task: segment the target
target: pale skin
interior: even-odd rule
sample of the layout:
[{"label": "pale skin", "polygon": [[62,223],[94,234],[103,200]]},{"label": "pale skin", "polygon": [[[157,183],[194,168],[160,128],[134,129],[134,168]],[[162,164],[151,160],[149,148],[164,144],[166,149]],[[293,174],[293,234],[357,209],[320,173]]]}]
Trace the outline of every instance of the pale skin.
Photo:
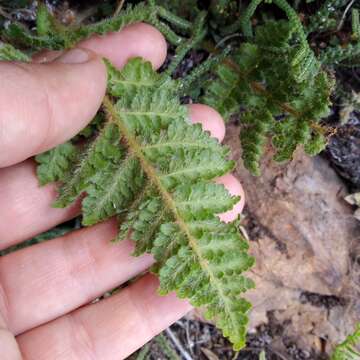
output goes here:
[{"label": "pale skin", "polygon": [[[153,262],[152,256],[131,257],[133,245],[129,240],[113,246],[110,242],[116,232],[115,220],[73,232],[65,236],[0,257],[0,360],[76,360],[119,360],[125,358],[153,337],[189,311],[191,307],[187,301],[177,299],[174,293],[164,297],[157,296],[158,281],[148,273],[113,296],[95,304],[88,304],[105,292],[146,271]],[[65,209],[55,209],[50,206],[56,196],[56,185],[39,186],[36,177],[33,156],[66,141],[87,125],[100,106],[106,89],[106,71],[100,57],[106,57],[120,69],[130,57],[140,56],[148,60],[158,69],[164,61],[167,49],[163,36],[153,27],[142,23],[129,26],[120,32],[101,37],[94,37],[79,44],[77,51],[69,53],[42,53],[35,57],[32,64],[0,63],[0,249],[19,243],[74,217],[79,213],[79,202]],[[225,127],[220,115],[212,108],[199,104],[189,105],[190,121],[198,122],[221,142],[225,134]],[[232,194],[242,195],[242,199],[232,210],[221,216],[224,221],[232,221],[241,211],[245,202],[242,187],[232,174],[215,180],[225,185]]]}]

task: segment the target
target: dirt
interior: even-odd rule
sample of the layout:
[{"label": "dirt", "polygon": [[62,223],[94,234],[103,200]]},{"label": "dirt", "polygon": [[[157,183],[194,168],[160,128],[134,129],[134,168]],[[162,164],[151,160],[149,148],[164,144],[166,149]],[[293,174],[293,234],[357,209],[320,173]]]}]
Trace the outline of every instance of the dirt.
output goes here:
[{"label": "dirt", "polygon": [[337,127],[337,131],[335,135],[330,138],[326,151],[328,158],[340,175],[347,180],[352,187],[356,188],[360,188],[360,112],[355,111],[350,114],[350,118],[346,124]]},{"label": "dirt", "polygon": [[[247,295],[253,304],[250,327],[252,331],[265,324],[279,323],[284,328],[281,337],[271,342],[282,353],[287,353],[290,347],[300,349],[303,354],[309,354],[311,359],[326,358],[335,344],[342,340],[353,328],[354,324],[360,320],[360,304],[358,299],[359,265],[354,259],[358,259],[360,227],[358,221],[352,217],[352,208],[342,199],[347,193],[347,187],[343,181],[329,165],[328,161],[321,157],[310,158],[305,156],[301,150],[296,153],[293,161],[286,164],[275,164],[271,159],[272,151],[269,147],[262,166],[262,176],[256,179],[248,173],[239,160],[236,173],[244,185],[247,201],[244,225],[249,234],[251,250],[258,263],[250,273],[258,287]],[[234,159],[240,159],[239,128],[231,124],[227,130],[226,143],[231,146]],[[286,358],[293,359],[299,358],[288,354]]]}]

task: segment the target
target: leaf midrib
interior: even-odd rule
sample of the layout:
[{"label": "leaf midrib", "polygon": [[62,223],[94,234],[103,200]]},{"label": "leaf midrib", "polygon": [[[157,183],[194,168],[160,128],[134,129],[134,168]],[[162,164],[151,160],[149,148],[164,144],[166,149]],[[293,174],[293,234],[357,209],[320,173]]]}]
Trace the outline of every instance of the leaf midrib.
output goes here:
[{"label": "leaf midrib", "polygon": [[167,142],[162,142],[155,144],[150,144],[142,145],[141,148],[146,151],[146,150],[151,149],[157,149],[165,147],[191,147],[198,148],[211,149],[215,146],[212,144],[205,144],[202,142],[191,142],[173,141],[175,142],[169,141],[165,141]]}]

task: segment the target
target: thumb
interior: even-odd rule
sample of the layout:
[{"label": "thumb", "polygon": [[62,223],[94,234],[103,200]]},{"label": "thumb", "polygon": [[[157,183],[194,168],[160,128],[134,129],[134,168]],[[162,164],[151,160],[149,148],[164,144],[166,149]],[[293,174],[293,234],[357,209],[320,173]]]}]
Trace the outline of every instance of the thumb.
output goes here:
[{"label": "thumb", "polygon": [[101,104],[106,88],[106,70],[101,58],[88,50],[77,48],[65,53],[53,62],[45,64],[0,62],[0,167],[9,166],[66,141],[86,126],[96,113]]}]

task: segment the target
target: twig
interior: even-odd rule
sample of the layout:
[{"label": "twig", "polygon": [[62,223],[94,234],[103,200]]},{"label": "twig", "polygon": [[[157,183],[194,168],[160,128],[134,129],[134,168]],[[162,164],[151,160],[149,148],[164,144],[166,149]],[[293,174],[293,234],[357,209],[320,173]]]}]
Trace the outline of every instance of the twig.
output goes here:
[{"label": "twig", "polygon": [[184,329],[185,329],[185,325],[183,324],[181,320],[179,320],[174,323],[179,326]]},{"label": "twig", "polygon": [[239,33],[236,33],[226,36],[219,41],[215,46],[215,48],[218,48],[227,41],[236,37],[240,37],[243,36]]},{"label": "twig", "polygon": [[191,355],[194,355],[193,347],[194,345],[192,341],[190,340],[189,327],[189,322],[187,319],[186,324],[186,337],[188,344],[189,350],[190,348]]},{"label": "twig", "polygon": [[115,17],[119,15],[120,12],[123,7],[125,0],[120,0],[119,3],[120,4],[118,4],[113,16]]},{"label": "twig", "polygon": [[193,360],[191,356],[189,354],[183,347],[176,336],[175,335],[170,329],[171,328],[169,328],[165,330],[167,334],[173,343],[174,345],[184,358],[186,360]]},{"label": "twig", "polygon": [[346,16],[351,7],[355,1],[356,0],[351,0],[347,6],[346,7],[343,14],[341,19],[337,28],[337,31],[339,31],[342,27],[344,23]]}]

